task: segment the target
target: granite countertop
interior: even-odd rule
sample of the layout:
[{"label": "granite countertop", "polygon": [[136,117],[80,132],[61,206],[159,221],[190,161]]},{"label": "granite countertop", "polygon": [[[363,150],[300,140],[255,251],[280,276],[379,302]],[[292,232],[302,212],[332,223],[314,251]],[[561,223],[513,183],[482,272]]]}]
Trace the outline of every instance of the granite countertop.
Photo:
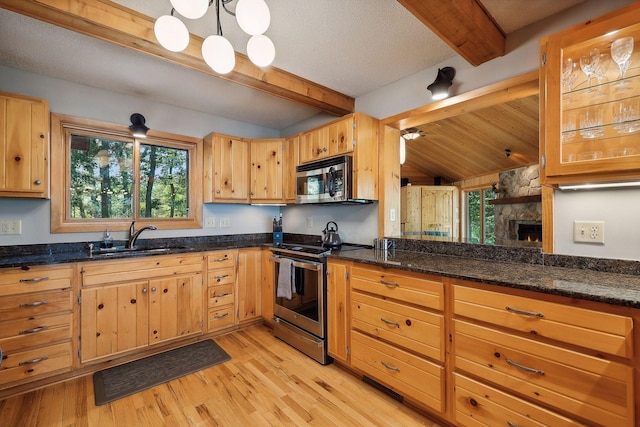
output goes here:
[{"label": "granite countertop", "polygon": [[499,286],[526,290],[623,306],[640,308],[640,275],[605,272],[578,268],[568,268],[518,262],[495,261],[483,259],[474,259],[455,256],[399,250],[392,252],[385,258],[373,250],[356,250],[332,254],[331,257],[391,268],[397,268],[403,270],[441,275],[447,277],[474,281]]}]

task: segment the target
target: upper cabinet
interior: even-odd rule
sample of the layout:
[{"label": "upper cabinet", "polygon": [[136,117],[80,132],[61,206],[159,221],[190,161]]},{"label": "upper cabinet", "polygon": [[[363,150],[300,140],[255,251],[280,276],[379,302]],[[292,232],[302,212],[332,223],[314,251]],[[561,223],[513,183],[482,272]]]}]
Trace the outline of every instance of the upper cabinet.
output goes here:
[{"label": "upper cabinet", "polygon": [[284,139],[279,138],[277,139],[261,139],[251,141],[251,162],[250,167],[251,185],[250,198],[252,202],[265,203],[284,202],[284,195],[283,170],[284,162]]},{"label": "upper cabinet", "polygon": [[285,198],[285,203],[295,203],[296,193],[296,168],[299,163],[299,159],[300,147],[299,143],[300,139],[299,135],[294,136],[286,139],[284,146],[284,162],[283,175]]},{"label": "upper cabinet", "polygon": [[0,196],[14,197],[49,198],[49,103],[45,100],[7,93],[0,91]]},{"label": "upper cabinet", "polygon": [[245,203],[249,202],[250,158],[250,142],[241,138],[213,133],[205,136],[204,155],[204,182],[203,186],[204,202]]},{"label": "upper cabinet", "polygon": [[540,149],[542,182],[551,184],[600,180],[620,180],[637,178],[640,172],[640,2],[542,39],[541,44],[540,90],[541,116]]}]

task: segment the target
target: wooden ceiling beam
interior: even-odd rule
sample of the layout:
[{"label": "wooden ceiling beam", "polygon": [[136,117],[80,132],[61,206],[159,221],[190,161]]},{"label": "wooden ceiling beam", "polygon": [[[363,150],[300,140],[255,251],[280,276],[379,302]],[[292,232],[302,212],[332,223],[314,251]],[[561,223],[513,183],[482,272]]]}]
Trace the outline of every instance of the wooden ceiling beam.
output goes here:
[{"label": "wooden ceiling beam", "polygon": [[252,64],[246,55],[236,52],[236,65],[233,71],[226,75],[218,75],[202,60],[201,49],[203,38],[191,34],[189,46],[182,52],[176,53],[164,49],[157,41],[154,34],[155,19],[108,0],[0,0],[0,7],[36,19],[147,54],[235,83],[290,101],[339,116],[351,113],[355,108],[355,102],[353,98],[303,78],[274,67],[262,69]]},{"label": "wooden ceiling beam", "polygon": [[397,0],[408,10],[473,66],[477,66],[490,60],[505,55],[505,35],[495,22],[478,1],[474,0],[458,0],[454,1],[432,0]]}]

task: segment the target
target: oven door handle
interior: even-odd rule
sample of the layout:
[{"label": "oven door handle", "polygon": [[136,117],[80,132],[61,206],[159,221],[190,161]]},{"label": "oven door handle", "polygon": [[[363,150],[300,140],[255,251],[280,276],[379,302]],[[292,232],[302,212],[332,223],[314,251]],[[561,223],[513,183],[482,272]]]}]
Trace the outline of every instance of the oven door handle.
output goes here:
[{"label": "oven door handle", "polygon": [[[322,270],[324,264],[320,263],[311,261],[296,261],[294,260],[292,264],[293,266],[310,270],[318,271]],[[268,259],[274,262],[280,262],[281,257],[277,256],[272,256]]]}]

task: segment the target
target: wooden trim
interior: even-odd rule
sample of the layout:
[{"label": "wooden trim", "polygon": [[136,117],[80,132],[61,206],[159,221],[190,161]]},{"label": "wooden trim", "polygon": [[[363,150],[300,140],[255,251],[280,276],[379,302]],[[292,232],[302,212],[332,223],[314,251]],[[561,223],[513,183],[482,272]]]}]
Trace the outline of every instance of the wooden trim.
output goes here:
[{"label": "wooden trim", "polygon": [[527,203],[542,202],[542,195],[532,195],[530,196],[513,197],[490,200],[489,203],[491,205],[512,204]]},{"label": "wooden trim", "polygon": [[493,19],[482,6],[479,1],[471,0],[444,1],[439,0],[397,0],[417,18],[444,41],[461,56],[471,64],[476,66],[505,54],[505,46],[506,36]]},{"label": "wooden trim", "polygon": [[93,37],[174,63],[293,102],[339,116],[354,112],[356,99],[275,67],[264,70],[256,66],[244,55],[236,52],[236,65],[233,71],[226,75],[218,75],[202,60],[201,51],[203,39],[191,33],[189,46],[182,52],[174,53],[163,48],[155,38],[153,30],[155,19],[108,0],[0,0],[0,6],[17,13]]},{"label": "wooden trim", "polygon": [[553,253],[554,247],[554,194],[554,190],[552,187],[542,186],[542,253]]}]

